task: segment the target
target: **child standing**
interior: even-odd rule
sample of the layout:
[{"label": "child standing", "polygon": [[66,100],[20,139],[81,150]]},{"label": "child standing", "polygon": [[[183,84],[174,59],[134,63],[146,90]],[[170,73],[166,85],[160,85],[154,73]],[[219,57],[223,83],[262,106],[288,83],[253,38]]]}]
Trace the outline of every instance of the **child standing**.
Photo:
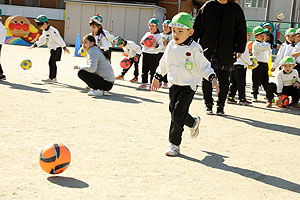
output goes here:
[{"label": "child standing", "polygon": [[[159,54],[159,60],[161,59],[163,55],[167,45],[172,39],[172,32],[170,27],[169,26],[170,22],[171,24],[171,20],[165,20],[163,23],[163,32],[159,34],[162,36],[163,44],[163,46]],[[162,78],[162,82],[160,82],[160,86],[161,84],[163,88],[168,88],[168,86],[167,75],[166,75]],[[163,81],[163,85],[162,83]]]},{"label": "child standing", "polygon": [[169,137],[170,145],[166,152],[166,156],[175,156],[180,154],[180,149],[179,145],[181,144],[183,128],[184,124],[190,127],[190,137],[195,138],[198,136],[199,132],[200,117],[193,118],[189,113],[189,108],[195,93],[197,89],[197,85],[201,83],[203,77],[212,82],[213,87],[216,87],[218,93],[219,89],[214,71],[211,67],[210,62],[204,57],[202,49],[200,45],[193,41],[192,36],[194,31],[193,26],[193,19],[190,14],[181,12],[173,17],[171,25],[173,34],[173,38],[168,45],[157,69],[151,88],[155,92],[159,87],[159,80],[166,74],[171,85],[169,92],[169,99],[170,97],[169,109],[171,113],[171,123],[169,133]]},{"label": "child standing", "polygon": [[107,57],[103,53],[96,45],[96,39],[91,35],[87,35],[83,37],[83,47],[87,52],[87,66],[74,66],[74,69],[79,69],[78,77],[86,83],[89,87],[93,89],[88,92],[88,96],[102,96],[104,91],[108,91],[112,89],[114,82],[114,75],[113,70],[109,61]]},{"label": "child standing", "polygon": [[295,69],[299,72],[297,73],[300,73],[300,29],[299,27],[296,31],[295,36],[295,45],[296,43],[294,50],[292,52],[292,57],[294,57],[296,61],[296,66],[293,68]]},{"label": "child standing", "polygon": [[115,37],[107,31],[103,29],[102,22],[103,24],[103,18],[98,14],[92,17],[91,17],[89,22],[90,28],[92,32],[89,34],[94,36],[96,41],[96,45],[104,52],[104,56],[105,54],[107,58],[108,56],[109,61],[111,61],[111,48],[112,46],[111,41],[112,43]]},{"label": "child standing", "polygon": [[[2,46],[5,42],[6,36],[6,29],[2,23],[1,20],[2,22],[2,18],[0,17],[0,56],[1,56],[1,52]],[[2,73],[4,73],[0,62],[0,80],[6,80],[6,76]],[[0,16],[1,16],[2,15],[2,11],[0,8]]]},{"label": "child standing", "polygon": [[129,81],[132,82],[137,82],[138,80],[139,70],[138,72],[139,59],[142,53],[141,47],[139,46],[134,42],[129,40],[125,40],[120,36],[119,36],[114,39],[114,44],[123,48],[124,52],[129,58],[131,64],[130,65],[127,69],[123,69],[121,75],[117,76],[116,79],[123,80],[124,80],[124,77],[127,72],[131,67],[134,63],[135,70],[134,71],[134,78]]},{"label": "child standing", "polygon": [[[142,37],[141,42],[143,55],[142,74],[142,84],[137,88],[139,89],[143,89],[143,90],[147,89],[148,77],[149,71],[150,73],[150,83],[152,82],[157,66],[158,68],[159,62],[159,51],[163,48],[163,44],[161,35],[159,33],[158,27],[159,23],[159,19],[153,18],[149,20],[148,24],[149,32],[148,32]],[[146,47],[143,42],[144,42],[145,37],[146,38],[151,35],[156,39],[154,40],[156,40],[152,46],[153,47]]]},{"label": "child standing", "polygon": [[272,68],[271,71],[275,71],[278,66],[280,65],[280,61],[285,57],[287,56],[291,56],[294,46],[295,38],[295,34],[296,30],[293,28],[288,28],[285,33],[285,37],[286,41],[282,44],[277,54],[277,56],[274,63]]},{"label": "child standing", "polygon": [[[250,59],[250,56],[249,51],[247,46],[246,45],[245,51],[238,60],[234,63],[234,67],[230,75],[230,80],[231,84],[229,88],[229,93],[227,101],[227,103],[236,104],[237,102],[234,98],[236,94],[237,90],[239,94],[239,104],[242,105],[250,105],[251,103],[246,98],[245,92],[246,82],[246,76],[247,68],[248,66],[253,64]],[[252,32],[251,28],[247,27],[247,42],[250,40]]]},{"label": "child standing", "polygon": [[288,57],[283,58],[280,63],[282,68],[282,70],[280,70],[276,76],[276,83],[269,83],[267,91],[267,96],[268,102],[266,107],[272,107],[272,100],[274,97],[274,93],[277,94],[278,98],[278,104],[281,104],[281,94],[284,94],[292,97],[292,101],[288,106],[297,108],[300,96],[300,81],[298,71],[294,69],[295,63],[294,58],[290,56],[286,56]]},{"label": "child standing", "polygon": [[33,44],[30,48],[33,48],[41,46],[47,43],[47,45],[50,50],[50,54],[49,65],[50,69],[49,78],[41,81],[49,83],[57,82],[56,76],[57,74],[57,67],[56,62],[61,60],[62,48],[64,52],[69,54],[71,52],[67,49],[66,44],[60,35],[57,29],[56,29],[48,23],[48,18],[44,15],[39,15],[35,20],[37,24],[38,28],[42,30],[42,35],[40,36],[38,41]]},{"label": "child standing", "polygon": [[252,71],[252,85],[253,83],[252,90],[253,98],[252,102],[257,102],[257,97],[259,93],[258,89],[260,85],[263,85],[265,91],[267,90],[267,86],[269,81],[268,68],[268,63],[271,52],[271,47],[270,43],[266,43],[265,40],[265,31],[262,27],[258,26],[253,29],[253,33],[256,40],[253,44],[252,48],[253,54],[253,56],[257,59],[258,63],[258,66],[254,69]]}]

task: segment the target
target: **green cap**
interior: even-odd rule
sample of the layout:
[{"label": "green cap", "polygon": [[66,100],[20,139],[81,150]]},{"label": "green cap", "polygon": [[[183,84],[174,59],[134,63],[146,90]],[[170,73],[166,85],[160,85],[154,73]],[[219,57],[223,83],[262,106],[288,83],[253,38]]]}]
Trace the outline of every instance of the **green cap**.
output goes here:
[{"label": "green cap", "polygon": [[295,33],[296,34],[300,34],[300,28],[298,28]]},{"label": "green cap", "polygon": [[293,57],[289,56],[284,57],[280,62],[280,65],[293,64],[295,65],[295,61]]},{"label": "green cap", "polygon": [[90,24],[92,22],[96,22],[97,24],[102,25],[103,21],[103,18],[99,15],[101,14],[98,14],[90,18]]},{"label": "green cap", "polygon": [[36,22],[40,22],[43,23],[48,22],[48,18],[44,15],[39,15],[35,20]]},{"label": "green cap", "polygon": [[274,26],[273,23],[269,22],[267,22],[263,24],[263,28],[265,28],[269,26],[270,28],[271,26],[271,31],[274,30]]},{"label": "green cap", "polygon": [[252,29],[251,28],[247,26],[247,33],[251,33],[252,31]]},{"label": "green cap", "polygon": [[254,37],[255,36],[259,34],[264,33],[265,33],[264,27],[263,29],[261,26],[256,26],[253,30]]},{"label": "green cap", "polygon": [[120,46],[123,40],[124,40],[121,36],[117,36],[114,40],[115,41],[117,41],[116,45],[119,46]]},{"label": "green cap", "polygon": [[159,25],[159,20],[156,18],[152,18],[148,21],[148,25],[149,24]]},{"label": "green cap", "polygon": [[188,29],[192,29],[193,27],[193,21],[194,21],[192,16],[189,14],[184,12],[180,12],[182,13],[179,13],[172,18],[172,21],[170,25],[172,27],[184,28]]},{"label": "green cap", "polygon": [[294,28],[290,28],[286,30],[285,35],[285,36],[290,35],[295,35],[296,31]]},{"label": "green cap", "polygon": [[168,24],[168,26],[171,22],[171,20],[166,20],[162,23],[164,24]]}]

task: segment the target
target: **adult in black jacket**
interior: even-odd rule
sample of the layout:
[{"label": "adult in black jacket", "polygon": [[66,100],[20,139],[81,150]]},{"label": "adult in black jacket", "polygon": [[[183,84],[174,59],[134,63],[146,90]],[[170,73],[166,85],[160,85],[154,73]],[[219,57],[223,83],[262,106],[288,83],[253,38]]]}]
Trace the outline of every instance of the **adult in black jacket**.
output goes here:
[{"label": "adult in black jacket", "polygon": [[[246,23],[243,11],[239,5],[232,0],[210,0],[203,5],[199,11],[194,23],[194,31],[193,39],[198,43],[198,40],[204,50],[204,54],[207,59],[211,61],[212,67],[215,71],[219,82],[220,90],[217,103],[217,115],[224,115],[224,107],[229,88],[229,80],[230,72],[237,57],[238,59],[244,51],[246,46]],[[206,109],[207,114],[212,114],[213,101],[212,94],[212,84],[207,80],[203,78],[202,87],[203,93],[207,111]]]}]

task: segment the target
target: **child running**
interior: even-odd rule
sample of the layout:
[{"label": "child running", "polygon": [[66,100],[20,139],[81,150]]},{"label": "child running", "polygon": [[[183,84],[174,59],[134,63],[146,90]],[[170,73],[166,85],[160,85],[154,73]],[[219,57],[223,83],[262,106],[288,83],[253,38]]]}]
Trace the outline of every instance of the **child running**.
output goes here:
[{"label": "child running", "polygon": [[168,80],[171,85],[169,89],[169,99],[170,97],[169,109],[171,113],[171,123],[169,131],[169,137],[170,145],[166,152],[166,156],[176,156],[180,154],[180,146],[182,138],[182,134],[184,125],[190,127],[190,137],[195,138],[198,136],[199,132],[200,117],[193,118],[189,113],[189,108],[198,86],[202,81],[202,77],[203,77],[212,82],[212,86],[216,88],[216,92],[219,93],[219,89],[214,71],[211,67],[210,62],[204,57],[202,48],[200,45],[193,41],[192,36],[194,31],[193,26],[193,19],[190,14],[182,12],[173,17],[171,25],[173,34],[173,38],[168,45],[157,69],[151,88],[151,90],[156,91],[159,87],[159,80],[161,80],[164,75],[167,75]]},{"label": "child running", "polygon": [[[245,89],[246,85],[246,76],[247,68],[248,66],[253,64],[250,59],[250,56],[248,46],[246,45],[245,51],[238,60],[234,63],[234,67],[230,75],[230,81],[231,83],[229,89],[229,93],[227,101],[227,103],[234,104],[238,103],[237,102],[234,98],[236,94],[237,90],[239,94],[239,104],[242,105],[249,105],[252,103],[246,99]],[[252,31],[251,28],[247,27],[247,43],[251,38]]]},{"label": "child running", "polygon": [[98,14],[92,17],[91,17],[89,22],[91,33],[89,34],[94,36],[96,41],[96,45],[102,50],[107,58],[111,61],[111,51],[112,43],[115,37],[107,31],[103,29],[102,22],[103,24],[103,18]]},{"label": "child running", "polygon": [[284,94],[292,97],[292,102],[287,106],[298,108],[299,106],[298,104],[300,96],[300,82],[299,75],[297,70],[293,69],[295,65],[295,61],[292,56],[288,56],[284,58],[283,58],[280,63],[282,68],[282,70],[280,70],[276,76],[276,83],[269,83],[267,91],[267,96],[268,102],[266,107],[270,108],[271,106],[272,108],[272,100],[274,97],[274,93],[277,94],[278,98],[278,105],[282,104],[281,103],[281,95]]},{"label": "child running", "polygon": [[253,44],[252,46],[253,56],[257,59],[258,65],[255,69],[252,70],[252,84],[253,82],[252,90],[253,98],[252,102],[257,102],[257,97],[259,93],[259,87],[261,84],[266,92],[267,90],[267,86],[269,81],[268,68],[268,63],[271,52],[271,47],[270,43],[266,43],[265,40],[266,38],[265,31],[262,27],[258,26],[253,29],[253,33],[256,40]]},{"label": "child running", "polygon": [[114,39],[114,44],[120,47],[124,50],[124,54],[127,55],[130,61],[130,65],[127,69],[123,69],[121,75],[117,76],[116,79],[123,80],[124,80],[124,77],[127,72],[131,67],[134,63],[135,70],[134,68],[134,78],[129,81],[132,82],[136,82],[138,81],[139,69],[139,59],[142,53],[141,47],[134,42],[129,40],[125,40],[120,36],[119,36]]},{"label": "child running", "polygon": [[47,45],[50,50],[49,69],[50,67],[49,78],[47,79],[42,80],[43,82],[48,83],[53,83],[57,82],[56,75],[57,77],[57,67],[56,62],[61,60],[62,48],[64,52],[69,54],[71,52],[67,49],[66,44],[60,35],[57,29],[56,29],[48,23],[48,18],[44,15],[39,15],[35,20],[37,24],[38,28],[42,30],[42,35],[40,36],[38,41],[33,44],[30,48],[30,49],[41,46],[47,43]]},{"label": "child running", "polygon": [[[163,32],[159,34],[162,36],[163,44],[163,46],[159,54],[159,58],[160,60],[163,55],[167,45],[172,39],[172,32],[170,27],[169,26],[170,22],[171,24],[171,20],[165,20],[163,23],[162,29],[163,27]],[[162,78],[162,82],[160,82],[160,84],[162,87],[163,88],[168,88],[168,86],[167,75],[166,75]]]},{"label": "child running", "polygon": [[[148,77],[149,71],[150,73],[150,85],[152,81],[157,67],[158,67],[160,58],[159,57],[159,51],[163,48],[163,44],[161,35],[159,33],[158,27],[159,23],[159,19],[153,18],[149,20],[148,24],[149,32],[148,32],[142,37],[141,42],[143,55],[142,66],[142,84],[137,88],[140,89],[145,90],[147,89]],[[155,42],[153,43],[151,47],[149,47],[145,46],[144,41],[149,35],[151,35],[155,38]],[[151,86],[151,84],[149,88],[150,90]]]},{"label": "child running", "polygon": [[87,66],[74,66],[74,69],[79,69],[78,77],[86,83],[91,90],[88,93],[89,96],[102,96],[104,91],[108,91],[112,89],[114,82],[114,75],[113,70],[109,61],[107,57],[103,53],[96,45],[96,39],[91,35],[87,35],[83,37],[83,47],[87,52]]}]

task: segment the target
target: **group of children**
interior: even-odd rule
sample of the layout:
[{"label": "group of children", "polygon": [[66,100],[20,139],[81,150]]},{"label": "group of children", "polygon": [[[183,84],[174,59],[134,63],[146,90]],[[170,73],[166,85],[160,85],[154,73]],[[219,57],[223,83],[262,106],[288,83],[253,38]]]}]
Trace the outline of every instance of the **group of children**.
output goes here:
[{"label": "group of children", "polygon": [[[272,50],[272,43],[267,35],[270,29],[266,29],[260,26],[257,26],[252,30],[247,26],[247,39],[249,43],[253,31],[255,40],[252,45],[252,55],[257,61],[257,67],[251,60],[249,50],[247,44],[245,51],[239,59],[234,63],[234,67],[231,73],[231,83],[229,92],[227,102],[235,105],[237,102],[234,98],[238,90],[239,96],[239,104],[244,105],[248,105],[258,101],[259,88],[261,84],[266,92],[267,103],[266,107],[270,108],[274,99],[274,94],[277,94],[278,98],[277,104],[281,105],[281,94],[284,93],[284,94],[292,97],[292,102],[287,106],[299,108],[299,104],[298,104],[300,92],[299,82],[300,56],[300,29],[295,30],[294,28],[287,29],[285,34],[286,42],[281,46],[271,71],[274,71],[279,65],[281,70],[276,74],[275,83],[269,83],[269,73],[268,75],[269,68],[268,64]],[[253,97],[251,102],[247,100],[245,95],[246,79],[246,71],[248,66],[252,66],[252,93]]]},{"label": "group of children", "polygon": [[[87,51],[87,66],[73,66],[79,70],[78,77],[85,82],[90,90],[87,95],[102,96],[104,91],[112,90],[115,79],[123,79],[129,68],[122,71],[121,75],[115,77],[111,64],[111,42],[124,49],[124,53],[135,67],[132,83],[138,81],[138,65],[141,55],[143,60],[142,73],[142,84],[137,88],[157,91],[161,86],[168,87],[167,83],[170,82],[169,95],[169,110],[171,114],[171,123],[169,131],[169,137],[170,145],[166,152],[166,156],[175,156],[180,154],[180,147],[184,124],[190,128],[190,136],[195,139],[199,133],[200,116],[192,117],[189,113],[189,108],[198,87],[204,78],[210,82],[219,94],[219,88],[215,73],[210,63],[204,56],[202,47],[191,38],[194,32],[193,25],[193,18],[190,14],[181,12],[174,16],[172,21],[166,20],[163,24],[163,33],[159,33],[158,27],[159,23],[156,18],[150,19],[148,23],[149,32],[145,34],[141,40],[141,47],[132,41],[126,40],[120,36],[115,37],[102,27],[103,19],[99,14],[91,17],[89,22],[91,33],[83,37],[82,47]],[[286,33],[286,44],[282,45],[278,57],[282,69],[278,73],[276,77],[276,83],[269,83],[268,70],[268,62],[271,51],[270,43],[266,43],[265,29],[261,27],[255,27],[253,33],[256,40],[252,45],[253,55],[257,60],[258,66],[252,70],[253,92],[253,101],[257,100],[258,89],[261,84],[267,92],[268,107],[272,106],[272,99],[276,93],[279,99],[282,93],[293,97],[290,106],[297,107],[300,95],[300,81],[298,71],[300,67],[300,30],[288,29]],[[49,24],[46,16],[42,15],[35,19],[38,26],[43,32],[38,41],[29,48],[35,48],[46,43],[50,50],[49,69],[49,79],[42,80],[49,83],[56,82],[57,67],[55,63],[61,59],[62,50],[70,54],[65,43],[56,29]],[[246,99],[245,91],[247,66],[254,65],[250,59],[248,47],[234,65],[234,69],[231,73],[231,84],[227,102],[238,103],[234,100],[237,90],[239,94],[239,104],[247,105],[252,103]],[[150,46],[143,43],[150,34],[155,38],[155,42]],[[252,33],[251,29],[247,27],[247,38],[249,42]],[[150,73],[150,85],[148,88],[148,75]],[[274,69],[278,66],[274,65]]]}]

